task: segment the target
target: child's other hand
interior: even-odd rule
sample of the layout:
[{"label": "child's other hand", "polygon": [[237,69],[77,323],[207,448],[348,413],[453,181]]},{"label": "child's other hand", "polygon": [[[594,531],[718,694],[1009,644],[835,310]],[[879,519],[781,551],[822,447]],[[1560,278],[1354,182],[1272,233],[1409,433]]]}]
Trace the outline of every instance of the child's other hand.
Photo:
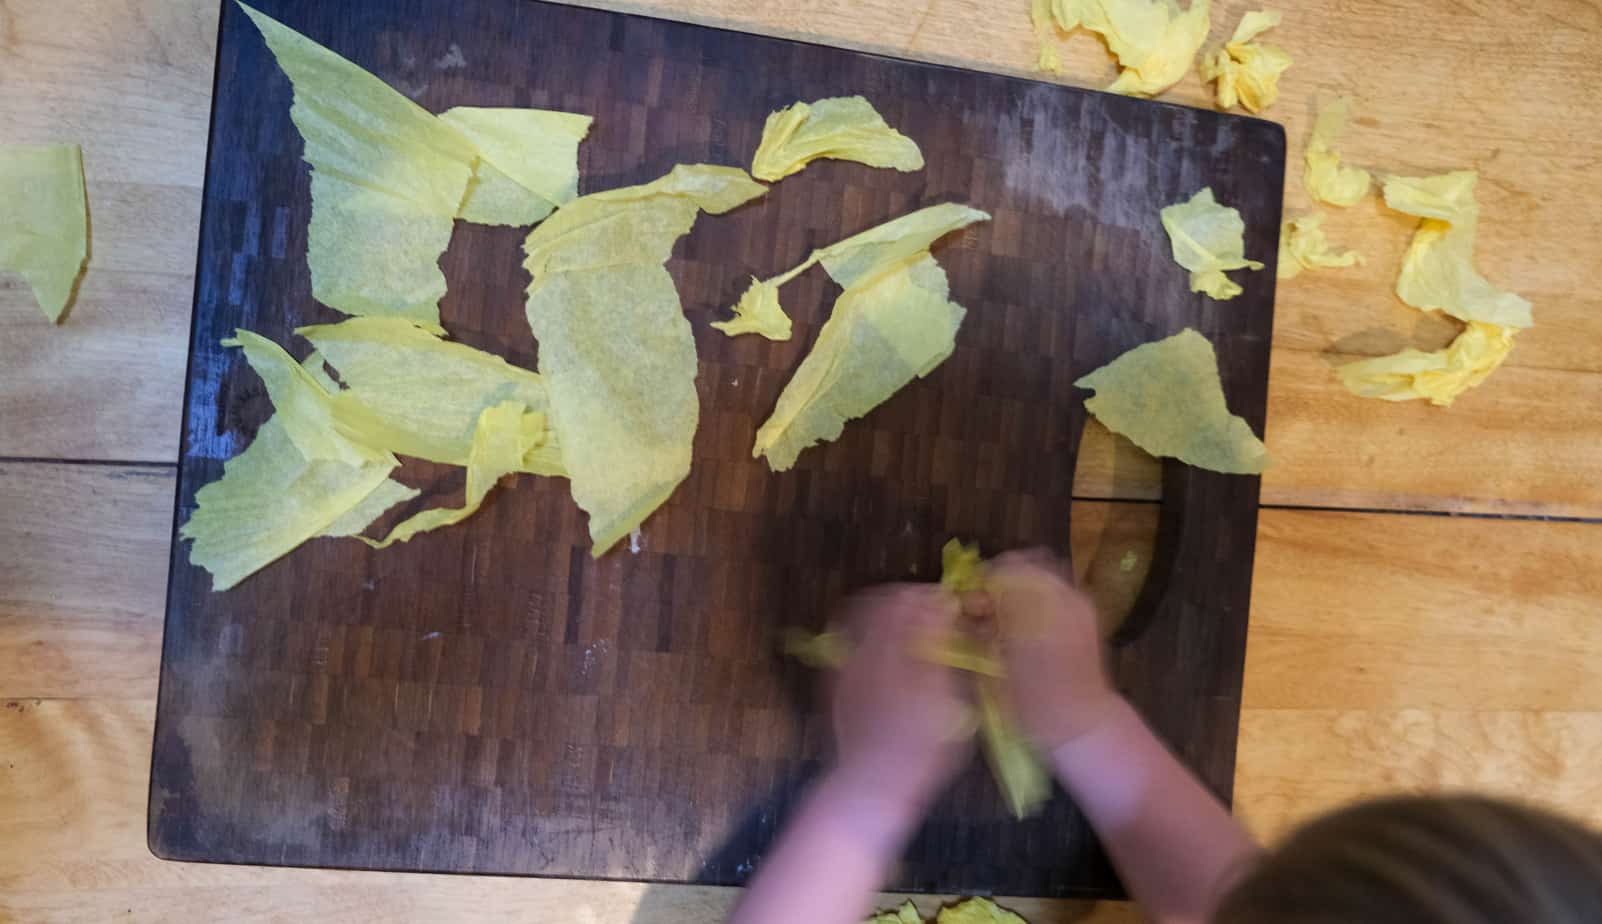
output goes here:
[{"label": "child's other hand", "polygon": [[1047,755],[1096,726],[1120,700],[1106,677],[1095,611],[1090,599],[1071,584],[1064,564],[1045,550],[1012,551],[997,557],[987,569],[991,602],[1007,673],[1007,688],[1018,719],[1043,753]]},{"label": "child's other hand", "polygon": [[852,651],[834,683],[832,713],[838,763],[835,773],[898,814],[921,815],[925,806],[956,774],[966,761],[976,723],[965,685],[954,670],[919,657],[929,639],[951,630],[960,614],[956,601],[937,585],[903,584],[870,589],[847,602],[842,617],[852,641]]}]

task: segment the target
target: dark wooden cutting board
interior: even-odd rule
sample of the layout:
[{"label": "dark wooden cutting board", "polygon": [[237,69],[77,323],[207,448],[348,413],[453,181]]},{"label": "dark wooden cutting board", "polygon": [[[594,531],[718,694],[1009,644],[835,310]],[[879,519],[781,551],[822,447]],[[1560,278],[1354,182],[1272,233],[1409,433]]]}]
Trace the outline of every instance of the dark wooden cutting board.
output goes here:
[{"label": "dark wooden cutting board", "polygon": [[[748,165],[767,113],[796,100],[861,93],[923,148],[928,168],[912,175],[823,160],[776,185],[764,201],[724,217],[703,216],[669,265],[699,344],[702,414],[691,477],[645,525],[639,546],[591,561],[584,521],[561,480],[525,477],[500,488],[474,519],[378,553],[349,540],[316,540],[222,595],[174,542],[150,801],[149,844],[163,858],[226,862],[743,883],[827,752],[808,670],[776,654],[783,626],[819,627],[842,594],[877,581],[936,577],[941,544],[952,535],[978,540],[987,552],[1042,542],[1066,551],[1075,454],[1086,415],[1072,381],[1127,349],[1192,325],[1217,345],[1230,406],[1262,432],[1284,160],[1282,129],[1263,121],[701,27],[519,0],[262,2],[263,10],[372,71],[434,112],[456,105],[556,107],[597,117],[580,159],[585,193],[647,181],[684,162]],[[254,373],[218,340],[243,326],[306,353],[293,328],[340,318],[311,300],[305,252],[310,180],[289,115],[292,90],[246,17],[230,2],[222,13],[176,521],[272,410]],[[934,249],[968,315],[950,360],[780,475],[749,457],[754,432],[826,318],[837,289],[816,269],[784,290],[797,335],[784,345],[710,330],[753,275],[772,276],[818,247],[925,205],[964,201],[995,216]],[[1221,795],[1231,788],[1259,482],[1169,465],[1154,574],[1113,655],[1116,679],[1178,752]],[[977,762],[913,843],[893,887],[1028,895],[1115,894],[1117,882],[1079,813],[1061,794],[1040,817],[1015,823]],[[538,352],[523,315],[522,231],[460,224],[442,264],[451,288],[441,310],[451,336],[533,369]],[[1158,221],[1158,210],[1206,185],[1245,216],[1248,255],[1268,264],[1227,304],[1191,294]],[[459,498],[461,471],[410,462],[400,475],[436,504]]]}]

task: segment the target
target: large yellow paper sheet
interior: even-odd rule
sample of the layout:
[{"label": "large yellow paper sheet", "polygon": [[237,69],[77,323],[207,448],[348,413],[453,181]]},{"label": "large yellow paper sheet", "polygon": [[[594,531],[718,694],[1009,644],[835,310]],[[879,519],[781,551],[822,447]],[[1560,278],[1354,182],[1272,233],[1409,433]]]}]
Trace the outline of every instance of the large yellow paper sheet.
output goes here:
[{"label": "large yellow paper sheet", "polygon": [[[531,422],[544,426],[547,403],[545,384],[538,374],[510,365],[498,356],[450,341],[396,318],[364,317],[333,324],[301,328],[296,332],[312,343],[320,357],[335,369],[349,396],[382,424],[382,431],[369,433],[366,437],[392,452],[448,464],[467,465],[482,412],[506,400],[523,404]],[[522,470],[537,474],[562,475],[555,433],[549,433],[538,442],[543,451],[532,456]]]},{"label": "large yellow paper sheet", "polygon": [[1408,349],[1392,355],[1348,363],[1337,369],[1342,382],[1353,394],[1390,401],[1427,400],[1437,406],[1450,406],[1458,396],[1483,382],[1510,355],[1517,330],[1483,322],[1469,322],[1463,332],[1446,348],[1431,352]]},{"label": "large yellow paper sheet", "polygon": [[1341,156],[1333,149],[1333,144],[1344,129],[1350,111],[1350,98],[1339,97],[1320,105],[1304,155],[1304,187],[1312,199],[1332,205],[1346,207],[1353,205],[1366,194],[1371,182],[1371,177],[1367,170],[1342,164]]},{"label": "large yellow paper sheet", "polygon": [[530,282],[526,313],[540,348],[540,364],[553,428],[559,435],[575,502],[588,513],[593,555],[600,555],[637,526],[668,497],[688,473],[699,412],[694,380],[698,368],[694,341],[672,280],[664,265],[676,240],[690,229],[699,211],[721,214],[765,193],[766,188],[736,168],[683,164],[653,183],[584,196],[564,206],[532,231],[525,244]]},{"label": "large yellow paper sheet", "polygon": [[1220,300],[1232,299],[1243,291],[1240,285],[1227,277],[1224,272],[1240,269],[1259,270],[1263,264],[1244,257],[1244,223],[1238,210],[1218,204],[1210,187],[1204,187],[1188,201],[1168,206],[1161,210],[1161,221],[1170,238],[1173,258],[1181,266],[1190,271],[1190,289]]},{"label": "large yellow paper sheet", "polygon": [[437,302],[447,288],[437,260],[449,244],[453,223],[471,179],[477,150],[462,134],[358,66],[243,3],[295,90],[291,116],[305,143],[304,158],[312,167],[312,216],[308,229],[308,257],[315,299],[350,315],[396,315],[439,330]]},{"label": "large yellow paper sheet", "polygon": [[1423,218],[1404,257],[1395,292],[1405,303],[1422,310],[1439,310],[1465,321],[1476,321],[1514,329],[1533,326],[1532,303],[1514,293],[1493,287],[1472,265],[1480,209],[1474,194],[1478,175],[1472,171],[1458,171],[1427,178],[1389,177],[1383,183],[1384,198],[1388,207]]},{"label": "large yellow paper sheet", "polygon": [[1262,472],[1268,463],[1266,448],[1241,417],[1229,413],[1212,344],[1195,330],[1188,328],[1172,337],[1138,346],[1077,381],[1075,386],[1096,391],[1084,404],[1108,429],[1125,436],[1152,456],[1175,458],[1197,467],[1225,473],[1253,474]]},{"label": "large yellow paper sheet", "polygon": [[532,109],[457,107],[440,114],[440,119],[460,132],[475,146],[480,155],[457,216],[474,223],[511,226],[529,226],[545,218],[553,209],[576,198],[578,185],[578,146],[591,128],[592,116]]},{"label": "large yellow paper sheet", "polygon": [[751,172],[755,178],[772,182],[798,172],[813,160],[824,158],[853,161],[871,166],[907,172],[923,169],[924,159],[916,143],[889,126],[868,100],[860,96],[821,99],[812,103],[798,102],[768,115],[761,141],[754,157]]},{"label": "large yellow paper sheet", "polygon": [[1057,26],[1065,32],[1082,27],[1099,35],[1118,59],[1121,69],[1119,77],[1107,88],[1109,92],[1140,96],[1155,96],[1178,82],[1192,66],[1210,27],[1210,0],[1194,0],[1188,9],[1182,9],[1175,0],[1053,0],[1052,13]]},{"label": "large yellow paper sheet", "polygon": [[1364,262],[1362,256],[1353,250],[1335,252],[1322,229],[1325,215],[1316,212],[1307,215],[1286,219],[1281,226],[1279,253],[1275,275],[1282,279],[1295,278],[1303,269],[1314,269],[1347,267]]},{"label": "large yellow paper sheet", "polygon": [[59,322],[68,305],[87,256],[87,212],[81,151],[77,144],[25,145],[0,145],[0,198],[6,212],[0,220],[0,268],[21,274],[32,289],[40,309],[51,322]]},{"label": "large yellow paper sheet", "polygon": [[990,217],[987,213],[955,203],[924,208],[815,252],[803,266],[779,278],[786,279],[816,261],[844,288],[813,346],[779,396],[773,412],[757,433],[752,457],[765,457],[772,471],[789,470],[803,450],[815,443],[837,439],[846,421],[863,416],[915,378],[926,376],[950,354],[966,310],[948,298],[948,277],[928,253],[934,241],[951,232]]},{"label": "large yellow paper sheet", "polygon": [[1279,47],[1254,41],[1261,33],[1280,24],[1281,14],[1276,11],[1252,11],[1244,14],[1233,35],[1225,44],[1202,57],[1199,73],[1204,82],[1214,81],[1218,108],[1229,109],[1238,105],[1253,113],[1259,112],[1277,100],[1279,76],[1293,63],[1289,54]]},{"label": "large yellow paper sheet", "polygon": [[[353,465],[330,459],[311,459],[302,453],[284,425],[283,414],[270,417],[244,452],[225,463],[223,476],[195,493],[196,509],[180,530],[180,536],[193,542],[189,559],[212,574],[213,590],[225,590],[318,534],[352,534],[368,525],[344,518],[386,483],[397,462],[392,458]],[[383,510],[369,511],[374,518]]]},{"label": "large yellow paper sheet", "polygon": [[521,471],[524,459],[535,446],[529,440],[529,430],[522,425],[527,408],[516,400],[507,400],[484,410],[479,417],[468,462],[464,505],[459,508],[432,508],[418,513],[400,523],[381,541],[362,539],[375,549],[381,549],[398,542],[405,542],[417,534],[461,522],[477,511],[491,490],[502,477]]}]

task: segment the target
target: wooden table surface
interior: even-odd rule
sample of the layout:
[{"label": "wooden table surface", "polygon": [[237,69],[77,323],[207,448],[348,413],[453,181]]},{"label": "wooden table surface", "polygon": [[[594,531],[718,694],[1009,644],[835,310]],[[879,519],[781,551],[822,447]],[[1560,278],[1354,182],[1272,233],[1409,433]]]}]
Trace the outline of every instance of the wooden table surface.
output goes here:
[{"label": "wooden table surface", "polygon": [[[1278,463],[1265,477],[1236,786],[1237,811],[1267,838],[1324,808],[1376,791],[1462,785],[1534,798],[1602,822],[1602,312],[1602,134],[1588,90],[1602,83],[1602,8],[1585,0],[1544,0],[1526,8],[1480,0],[1293,2],[1273,38],[1297,59],[1269,116],[1286,123],[1293,152],[1301,150],[1317,91],[1351,93],[1356,117],[1341,147],[1350,160],[1390,173],[1478,168],[1483,215],[1477,262],[1488,278],[1533,300],[1537,319],[1504,368],[1450,410],[1358,400],[1339,387],[1329,370],[1342,356],[1440,344],[1451,335],[1389,293],[1413,222],[1370,201],[1330,215],[1329,234],[1368,256],[1363,268],[1304,275],[1279,287],[1267,440]],[[322,919],[326,921],[515,919],[590,922],[702,922],[720,919],[732,897],[724,890],[627,884],[257,869],[161,863],[144,846],[145,798],[218,0],[8,0],[0,5],[0,142],[81,141],[92,213],[92,259],[75,307],[60,328],[49,327],[16,276],[0,276],[0,920]],[[986,69],[1025,73],[1035,58],[1025,1],[665,0],[622,8]],[[1098,431],[1088,434],[1077,482],[1076,549],[1083,551],[1157,492],[1152,466]],[[1064,81],[1101,86],[1114,66],[1092,37],[1066,41]],[[1082,919],[1083,905],[1019,903],[1037,924]],[[1215,2],[1213,41],[1226,36],[1247,4]],[[1201,106],[1208,99],[1193,73],[1164,98]],[[1091,908],[1094,920],[1138,920],[1125,905]],[[1294,168],[1287,205],[1308,206]]]}]

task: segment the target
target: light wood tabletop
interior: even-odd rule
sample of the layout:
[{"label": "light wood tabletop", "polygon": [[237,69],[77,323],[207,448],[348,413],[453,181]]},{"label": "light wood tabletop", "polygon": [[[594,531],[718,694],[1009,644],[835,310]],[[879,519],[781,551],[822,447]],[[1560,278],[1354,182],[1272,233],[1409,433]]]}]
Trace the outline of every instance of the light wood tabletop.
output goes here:
[{"label": "light wood tabletop", "polygon": [[[1236,812],[1268,839],[1322,810],[1372,792],[1463,786],[1534,799],[1602,823],[1602,283],[1602,132],[1589,93],[1602,82],[1602,6],[1583,0],[1290,3],[1272,39],[1296,59],[1268,116],[1286,124],[1292,155],[1286,207],[1306,210],[1298,160],[1318,93],[1350,93],[1355,117],[1340,146],[1347,159],[1386,174],[1480,170],[1479,268],[1492,282],[1530,298],[1537,318],[1504,367],[1449,409],[1357,399],[1338,385],[1331,366],[1349,356],[1442,346],[1452,329],[1400,304],[1391,291],[1414,221],[1369,199],[1349,210],[1327,210],[1329,237],[1366,255],[1361,268],[1306,273],[1279,286],[1266,439],[1276,463],[1264,479],[1236,784]],[[6,0],[0,3],[0,143],[81,142],[92,221],[92,257],[76,303],[59,328],[47,323],[18,277],[0,274],[0,920],[476,920],[703,922],[721,919],[733,896],[728,890],[615,883],[261,869],[159,862],[145,848],[145,803],[217,22],[218,0]],[[615,8],[1024,75],[1036,57],[1025,1],[662,0]],[[1087,560],[1103,532],[1140,519],[1158,488],[1153,464],[1093,427],[1076,478],[1075,557]],[[1062,42],[1065,82],[1100,87],[1114,71],[1105,49],[1083,33]],[[1139,920],[1125,905],[1017,902],[1034,922]],[[1212,42],[1223,40],[1248,5],[1230,0],[1214,4]],[[1192,73],[1164,99],[1207,106],[1208,93]]]}]

